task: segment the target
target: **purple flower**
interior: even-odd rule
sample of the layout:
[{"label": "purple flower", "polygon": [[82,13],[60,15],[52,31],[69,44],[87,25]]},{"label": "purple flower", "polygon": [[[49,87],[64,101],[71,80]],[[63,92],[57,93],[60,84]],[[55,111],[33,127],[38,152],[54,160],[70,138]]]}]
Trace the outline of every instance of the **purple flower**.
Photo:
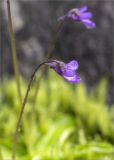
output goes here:
[{"label": "purple flower", "polygon": [[95,23],[91,21],[92,16],[93,16],[91,12],[87,12],[88,7],[86,6],[84,6],[78,9],[78,8],[71,9],[66,15],[60,17],[58,20],[64,20],[65,18],[69,18],[73,20],[78,22],[82,22],[88,29],[93,28],[97,27],[96,26],[96,24]]},{"label": "purple flower", "polygon": [[54,69],[58,74],[64,78],[64,79],[73,84],[78,83],[81,81],[80,77],[76,75],[76,71],[78,68],[78,62],[74,60],[73,60],[66,64],[63,62],[55,60],[50,61],[52,62],[46,63],[49,67],[50,65],[50,68]]}]

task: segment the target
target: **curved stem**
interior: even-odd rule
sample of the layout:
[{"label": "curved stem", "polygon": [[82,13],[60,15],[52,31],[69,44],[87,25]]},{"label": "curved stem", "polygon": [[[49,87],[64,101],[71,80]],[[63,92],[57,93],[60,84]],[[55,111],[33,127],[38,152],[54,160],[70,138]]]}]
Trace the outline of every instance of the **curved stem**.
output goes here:
[{"label": "curved stem", "polygon": [[[53,50],[55,49],[55,45],[58,39],[59,33],[60,33],[64,23],[64,21],[62,21],[57,28],[56,33],[57,33],[53,41],[53,42],[48,50],[48,51],[47,55],[46,60],[49,60],[51,58]],[[35,93],[33,97],[33,110],[35,110],[34,107],[35,109],[36,100],[37,94],[38,96],[38,91],[40,86],[40,82],[42,78],[45,71],[45,70],[44,68],[39,78],[36,86]]]},{"label": "curved stem", "polygon": [[34,79],[35,75],[35,74],[39,68],[43,65],[48,62],[53,62],[51,61],[44,61],[44,62],[37,66],[32,75],[31,76],[30,81],[29,81],[27,90],[23,101],[21,109],[18,120],[15,132],[14,137],[13,149],[12,156],[12,160],[15,160],[16,153],[16,149],[18,136],[19,130],[21,123],[22,118],[24,111],[28,96],[28,95],[30,91],[31,85]]},{"label": "curved stem", "polygon": [[12,51],[13,65],[15,77],[17,85],[17,89],[20,103],[22,103],[22,99],[21,92],[20,84],[19,73],[18,64],[16,52],[15,40],[13,30],[12,20],[11,16],[10,1],[11,0],[7,0],[7,4],[8,16],[8,22],[10,37]]}]

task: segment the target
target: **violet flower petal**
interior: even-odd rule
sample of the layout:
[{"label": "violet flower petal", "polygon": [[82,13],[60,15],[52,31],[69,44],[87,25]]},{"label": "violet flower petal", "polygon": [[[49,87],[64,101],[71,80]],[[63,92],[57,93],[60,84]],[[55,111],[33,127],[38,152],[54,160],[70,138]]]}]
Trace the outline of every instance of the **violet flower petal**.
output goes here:
[{"label": "violet flower petal", "polygon": [[87,12],[85,13],[80,15],[80,17],[84,19],[89,19],[93,17],[91,16],[93,16],[91,12]]},{"label": "violet flower petal", "polygon": [[71,61],[64,66],[66,67],[73,70],[77,70],[79,66],[77,61],[75,60],[73,60]]},{"label": "violet flower petal", "polygon": [[88,29],[95,28],[96,26],[96,24],[90,20],[88,19],[83,19],[82,22]]},{"label": "violet flower petal", "polygon": [[63,71],[63,75],[66,76],[71,77],[75,75],[75,73],[76,75],[75,70],[72,70],[68,68],[64,67]]},{"label": "violet flower petal", "polygon": [[65,80],[73,84],[78,83],[82,80],[81,79],[79,76],[75,75],[72,77],[62,76],[66,79]]}]

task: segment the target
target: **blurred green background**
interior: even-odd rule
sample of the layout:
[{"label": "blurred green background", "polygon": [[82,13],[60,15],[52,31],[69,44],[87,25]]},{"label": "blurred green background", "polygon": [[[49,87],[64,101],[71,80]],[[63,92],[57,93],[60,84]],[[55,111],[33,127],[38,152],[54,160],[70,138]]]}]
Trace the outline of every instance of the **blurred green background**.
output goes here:
[{"label": "blurred green background", "polygon": [[[114,115],[113,92],[113,19],[114,15],[112,10],[114,5],[113,0],[105,1],[94,0],[58,1],[36,0],[32,1],[28,0],[11,0],[11,7],[14,32],[15,36],[18,62],[19,62],[19,69],[21,80],[21,87],[22,97],[24,98],[30,76],[36,66],[45,59],[50,44],[56,33],[57,22],[57,18],[66,13],[70,8],[80,7],[84,5],[88,5],[89,9],[93,14],[93,20],[97,25],[96,29],[88,30],[81,24],[73,22],[66,21],[59,35],[53,54],[53,59],[60,59],[67,62],[75,58],[79,63],[78,75],[82,78],[82,82],[78,84],[74,85],[69,84],[66,82],[52,70],[48,69],[45,73],[41,81],[39,91],[36,100],[36,105],[34,105],[34,94],[41,71],[39,71],[32,86],[23,117],[18,140],[16,154],[17,160],[89,160],[114,160]],[[0,2],[0,12],[1,20],[0,27],[1,31],[0,42],[0,160],[11,160],[13,140],[16,125],[21,106],[19,102],[15,78],[13,68],[7,18],[6,2],[5,0]]]}]

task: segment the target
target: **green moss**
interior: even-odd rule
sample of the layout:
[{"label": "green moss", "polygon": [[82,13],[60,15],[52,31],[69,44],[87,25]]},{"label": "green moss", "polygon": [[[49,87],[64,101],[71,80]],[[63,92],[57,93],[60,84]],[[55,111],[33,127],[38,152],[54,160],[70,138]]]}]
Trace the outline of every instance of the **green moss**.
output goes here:
[{"label": "green moss", "polygon": [[[17,159],[28,160],[33,158],[44,160],[44,159],[48,160],[75,160],[73,159],[82,160],[92,160],[94,157],[94,160],[105,160],[103,159],[113,160],[114,158],[114,106],[110,107],[106,103],[106,99],[108,82],[106,79],[102,79],[92,92],[88,93],[85,84],[81,83],[76,85],[70,85],[52,71],[51,71],[46,79],[42,80],[38,96],[36,102],[35,112],[33,112],[33,100],[35,88],[35,84],[32,86],[24,114],[20,131],[18,143],[17,154]],[[5,88],[5,94],[2,94],[1,98],[0,113],[0,142],[1,154],[4,159],[11,157],[13,136],[15,129],[18,116],[20,109],[16,87],[14,80],[4,80]],[[26,83],[22,80],[21,85],[23,98],[27,87]]]}]

